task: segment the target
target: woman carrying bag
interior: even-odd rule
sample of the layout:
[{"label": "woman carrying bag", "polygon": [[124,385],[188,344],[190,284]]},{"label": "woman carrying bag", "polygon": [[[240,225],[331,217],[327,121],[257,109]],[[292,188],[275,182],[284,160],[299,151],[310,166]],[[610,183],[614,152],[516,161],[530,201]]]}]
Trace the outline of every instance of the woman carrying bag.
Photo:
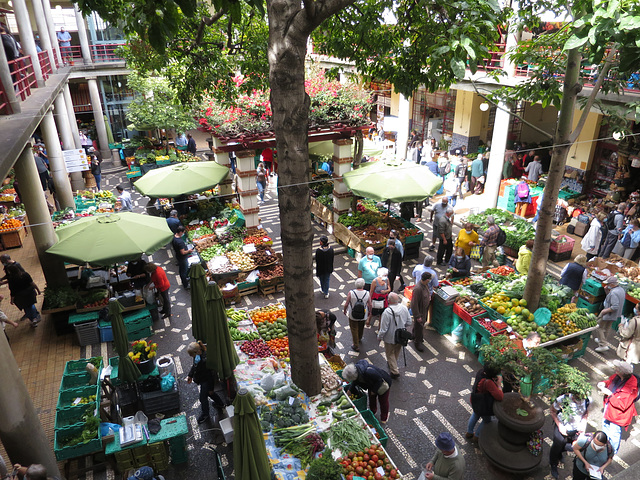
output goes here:
[{"label": "woman carrying bag", "polygon": [[372,308],[368,319],[365,326],[370,326],[371,324],[372,317],[379,317],[388,305],[388,296],[391,291],[390,283],[388,277],[388,268],[382,267],[377,270],[377,277],[372,281],[370,292],[370,296],[372,304]]},{"label": "woman carrying bag", "polygon": [[618,328],[618,332],[621,337],[620,343],[617,349],[617,353],[618,357],[630,364],[636,364],[640,363],[640,308],[637,304],[634,308],[634,317],[626,321],[622,321]]},{"label": "woman carrying bag", "polygon": [[342,373],[343,379],[351,384],[348,388],[359,387],[368,391],[369,401],[369,410],[375,414],[377,411],[377,405],[379,402],[381,411],[380,420],[382,424],[386,424],[389,416],[389,396],[392,380],[389,374],[384,370],[373,365],[366,360],[361,360],[354,364],[350,364],[345,367]]}]

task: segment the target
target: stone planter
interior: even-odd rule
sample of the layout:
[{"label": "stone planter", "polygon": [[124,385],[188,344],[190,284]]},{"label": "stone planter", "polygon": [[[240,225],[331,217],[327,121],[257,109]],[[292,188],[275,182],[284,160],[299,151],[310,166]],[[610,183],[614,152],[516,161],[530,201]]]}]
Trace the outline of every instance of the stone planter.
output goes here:
[{"label": "stone planter", "polygon": [[537,407],[528,409],[530,413],[528,417],[521,417],[514,414],[521,401],[520,393],[505,393],[503,402],[494,402],[494,413],[499,421],[489,423],[483,427],[479,440],[479,446],[490,462],[500,469],[516,474],[524,474],[538,467],[544,455],[534,456],[528,451],[527,444],[531,433],[541,428],[545,421],[545,417],[541,408]]}]

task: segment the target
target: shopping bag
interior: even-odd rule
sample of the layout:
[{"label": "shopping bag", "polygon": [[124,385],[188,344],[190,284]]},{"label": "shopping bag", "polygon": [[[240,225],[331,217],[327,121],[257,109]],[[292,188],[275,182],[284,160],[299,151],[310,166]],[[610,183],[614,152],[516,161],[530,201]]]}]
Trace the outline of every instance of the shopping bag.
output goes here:
[{"label": "shopping bag", "polygon": [[470,258],[472,259],[479,260],[481,257],[481,248],[479,245],[475,245],[477,246],[472,247],[470,254]]}]

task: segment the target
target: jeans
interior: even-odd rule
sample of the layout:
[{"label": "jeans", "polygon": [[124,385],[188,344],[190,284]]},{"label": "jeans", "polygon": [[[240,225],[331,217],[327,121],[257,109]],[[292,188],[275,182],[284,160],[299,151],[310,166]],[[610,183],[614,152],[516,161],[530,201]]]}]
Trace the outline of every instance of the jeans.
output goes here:
[{"label": "jeans", "polygon": [[28,307],[24,308],[25,315],[28,319],[32,321],[35,319],[40,315],[35,305],[36,304],[33,304]]},{"label": "jeans", "polygon": [[178,258],[179,273],[182,283],[185,288],[188,288],[189,284],[188,268],[188,256],[184,256],[183,258],[179,259]]},{"label": "jeans", "polygon": [[[475,433],[476,436],[479,436],[482,429],[485,423],[491,423],[491,416],[486,416],[480,417],[477,413],[473,412],[469,420],[467,428],[467,433]],[[482,422],[476,431],[474,432],[476,424],[482,418]]]},{"label": "jeans", "polygon": [[171,314],[171,304],[169,296],[169,289],[166,290],[159,293],[162,299],[162,307],[163,307],[161,312],[162,314],[170,316]]},{"label": "jeans", "polygon": [[95,174],[94,176],[96,183],[97,190],[100,191],[101,189],[101,174]]},{"label": "jeans", "polygon": [[452,195],[448,197],[450,206],[453,207],[455,207],[457,203],[457,193],[456,195]]},{"label": "jeans", "polygon": [[200,384],[200,392],[199,399],[201,404],[202,412],[203,416],[209,416],[210,407],[209,402],[210,397],[214,402],[214,406],[219,409],[224,408],[224,402],[214,391],[215,386],[215,382],[210,380],[206,380]]},{"label": "jeans", "polygon": [[329,285],[330,281],[331,273],[324,273],[326,274],[322,274],[318,275],[319,280],[320,282],[321,290],[323,294],[328,295],[329,293]]},{"label": "jeans", "polygon": [[622,431],[622,427],[608,420],[604,420],[602,430],[607,436],[612,446],[615,454],[617,453],[620,447]]},{"label": "jeans", "polygon": [[558,426],[554,424],[554,429],[553,442],[550,451],[549,460],[550,466],[557,466],[561,460],[562,454],[565,450],[565,446],[573,442],[577,437],[575,434],[570,436],[565,436],[560,433]]},{"label": "jeans", "polygon": [[257,182],[257,187],[259,195],[260,201],[263,202],[264,202],[264,194],[266,186],[266,184],[264,184],[261,182]]}]

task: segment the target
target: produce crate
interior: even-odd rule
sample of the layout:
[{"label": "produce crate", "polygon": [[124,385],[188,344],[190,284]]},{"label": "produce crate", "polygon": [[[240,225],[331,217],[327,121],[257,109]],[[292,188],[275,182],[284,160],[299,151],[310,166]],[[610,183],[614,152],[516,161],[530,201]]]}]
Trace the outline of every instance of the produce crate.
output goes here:
[{"label": "produce crate", "polygon": [[452,305],[438,307],[438,302],[434,302],[434,306],[432,314],[432,326],[442,335],[451,334],[454,329],[459,325],[460,321],[459,317],[453,313],[453,309]]},{"label": "produce crate", "polygon": [[110,323],[101,321],[100,323],[99,321],[99,327],[100,341],[103,342],[110,342],[114,340],[112,327]]},{"label": "produce crate", "polygon": [[581,288],[585,292],[591,295],[598,296],[605,295],[605,293],[602,283],[592,278],[588,278],[584,283]]},{"label": "produce crate", "polygon": [[423,232],[419,232],[418,234],[410,236],[406,236],[405,238],[405,242],[406,244],[419,243],[423,241],[424,239],[424,234]]},{"label": "produce crate", "polygon": [[[550,250],[557,253],[572,252],[575,243],[574,239],[566,235],[559,235],[556,239],[552,240],[550,246]],[[566,240],[561,242],[562,239]]]},{"label": "produce crate", "polygon": [[26,231],[24,227],[20,227],[19,229],[11,231],[3,232],[1,235],[2,244],[5,249],[12,248],[21,247],[23,244],[23,240],[26,235]]},{"label": "produce crate", "polygon": [[360,412],[363,418],[367,424],[371,426],[371,429],[378,433],[379,437],[379,441],[382,446],[386,448],[388,437],[377,419],[374,415],[370,410],[365,410]]},{"label": "produce crate", "polygon": [[91,379],[91,375],[86,372],[81,372],[65,375],[63,375],[59,389],[60,391],[73,390],[84,387],[88,386]]},{"label": "produce crate", "polygon": [[68,324],[73,325],[80,324],[94,321],[98,321],[99,317],[99,313],[95,312],[86,312],[84,313],[74,313],[69,315]]},{"label": "produce crate", "polygon": [[453,307],[453,313],[457,315],[462,320],[468,324],[471,324],[473,316],[486,314],[486,311],[484,311],[477,313],[472,316],[470,313],[458,304],[454,302]]},{"label": "produce crate", "polygon": [[170,159],[165,159],[167,160],[156,160],[156,164],[159,166],[168,165],[172,162],[171,161]]},{"label": "produce crate", "polygon": [[100,343],[100,337],[98,329],[98,321],[93,321],[80,324],[75,324],[74,326],[79,344],[81,346],[94,345],[92,344]]},{"label": "produce crate", "polygon": [[550,260],[554,262],[560,262],[570,260],[572,253],[572,251],[568,251],[560,253],[555,252],[550,250],[549,255],[549,260]]},{"label": "produce crate", "polygon": [[253,282],[241,282],[237,284],[238,290],[238,295],[245,296],[253,294],[258,293],[258,281]]},{"label": "produce crate", "polygon": [[[361,396],[361,397],[353,399],[350,398],[350,400],[356,408],[358,411],[362,413],[363,411],[367,410],[368,405],[368,401],[367,394],[365,394]],[[349,387],[348,385],[347,385],[343,387],[346,396],[347,394],[348,396],[347,391]]]},{"label": "produce crate", "polygon": [[152,328],[150,327],[144,327],[143,329],[136,331],[131,332],[127,331],[127,337],[129,341],[133,341],[138,340],[149,337],[153,334]]},{"label": "produce crate", "polygon": [[91,360],[100,359],[100,367],[101,369],[104,365],[103,361],[101,357],[92,357],[88,359],[71,360],[67,362],[65,367],[64,374],[65,375],[74,373],[85,372],[86,364],[91,362]]},{"label": "produce crate", "polygon": [[137,169],[131,169],[131,170],[126,172],[126,177],[130,179],[133,178],[141,177],[142,175],[141,171],[138,167]]},{"label": "produce crate", "polygon": [[153,322],[149,309],[144,308],[136,311],[123,317],[124,322],[126,329],[128,333],[136,332],[141,330],[144,328],[152,326]]},{"label": "produce crate", "polygon": [[605,295],[598,295],[598,296],[590,294],[581,289],[579,291],[579,296],[583,298],[588,302],[592,304],[598,303],[603,301],[605,299]]},{"label": "produce crate", "polygon": [[410,243],[406,245],[405,244],[404,257],[402,257],[406,260],[415,259],[419,257],[420,253],[420,249],[421,243]]},{"label": "produce crate", "polygon": [[85,456],[91,453],[101,451],[102,449],[102,441],[99,429],[96,438],[92,439],[87,442],[72,446],[62,446],[66,439],[72,438],[78,435],[83,431],[84,425],[74,425],[67,428],[59,430],[55,432],[54,449],[55,455],[57,460],[60,461],[78,457]]},{"label": "produce crate", "polygon": [[65,409],[56,411],[55,424],[55,431],[57,431],[69,427],[73,425],[84,424],[83,416],[87,414],[94,414],[96,411],[96,405],[92,404],[86,404],[81,406],[82,408],[79,407],[70,409]]},{"label": "produce crate", "polygon": [[591,337],[591,331],[585,333],[579,337],[582,341],[582,347],[574,352],[573,356],[571,357],[574,359],[581,357],[586,353],[586,351],[589,341]]},{"label": "produce crate", "polygon": [[156,391],[154,392],[141,392],[140,397],[142,405],[142,409],[147,416],[152,415],[156,413],[172,411],[180,409],[180,399],[177,384],[174,384],[173,390],[169,392]]},{"label": "produce crate", "polygon": [[504,252],[504,254],[510,257],[516,257],[517,259],[518,254],[517,250],[514,249],[505,245],[502,245],[502,248]]},{"label": "produce crate", "polygon": [[[95,405],[99,397],[99,385],[91,385],[72,390],[68,390],[59,392],[57,407],[57,410],[80,407],[88,405]],[[77,398],[88,397],[93,395],[96,395],[96,401],[86,404],[72,404]]]},{"label": "produce crate", "polygon": [[597,303],[593,304],[588,302],[583,298],[579,297],[576,303],[577,308],[583,308],[587,309],[590,313],[598,313],[602,308],[602,302]]}]

